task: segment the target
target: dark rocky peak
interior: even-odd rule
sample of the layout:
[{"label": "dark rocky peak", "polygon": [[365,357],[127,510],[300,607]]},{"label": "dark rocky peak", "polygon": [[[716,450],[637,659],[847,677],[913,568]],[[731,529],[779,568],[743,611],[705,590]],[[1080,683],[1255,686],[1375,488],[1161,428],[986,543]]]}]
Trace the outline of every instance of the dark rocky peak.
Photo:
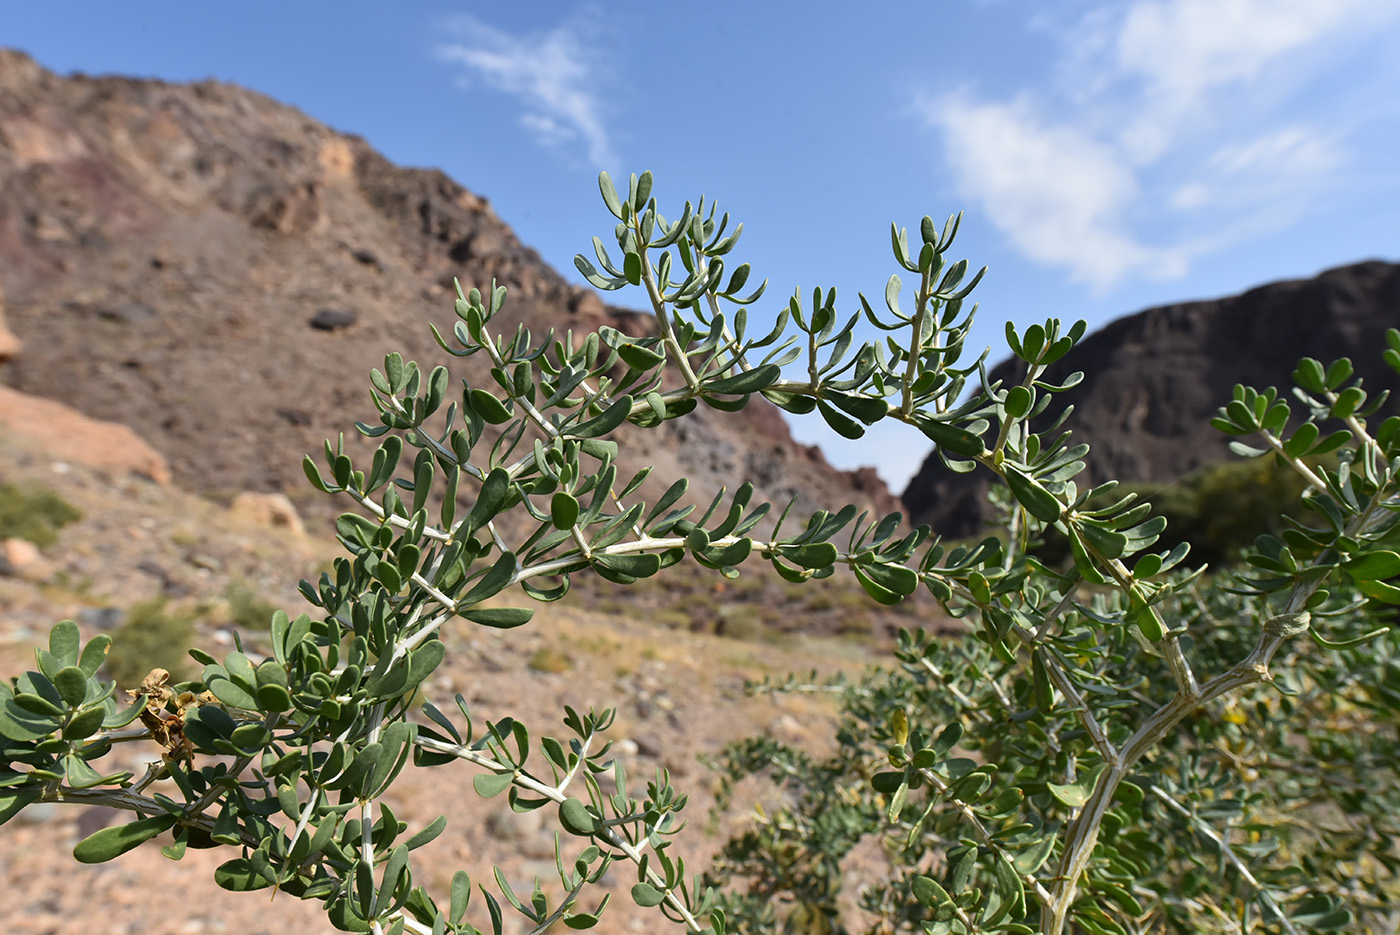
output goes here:
[{"label": "dark rocky peak", "polygon": [[[1397,377],[1380,359],[1385,329],[1400,325],[1400,265],[1373,260],[1326,271],[1313,278],[1268,284],[1231,297],[1152,308],[1114,321],[1088,336],[1050,370],[1047,378],[1055,382],[1077,370],[1086,374],[1082,384],[1056,397],[1055,412],[1070,403],[1076,408],[1067,423],[1076,441],[1090,443],[1087,478],[1094,483],[1113,478],[1125,481],[1170,482],[1207,463],[1229,457],[1228,438],[1208,425],[1217,408],[1228,402],[1236,383],[1291,392],[1293,368],[1302,356],[1328,361],[1348,356],[1371,394],[1397,388]],[[986,474],[953,475],[931,454],[906,489],[902,498],[912,518],[950,536],[977,534],[986,517]],[[1015,382],[1024,375],[1024,365],[1014,358],[996,365],[991,378]]]}]

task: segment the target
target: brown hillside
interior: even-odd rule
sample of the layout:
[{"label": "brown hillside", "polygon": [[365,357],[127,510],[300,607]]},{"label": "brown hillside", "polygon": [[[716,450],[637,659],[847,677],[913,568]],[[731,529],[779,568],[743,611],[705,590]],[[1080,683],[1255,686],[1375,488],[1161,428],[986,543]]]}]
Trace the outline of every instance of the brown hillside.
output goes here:
[{"label": "brown hillside", "polygon": [[[0,283],[7,298],[9,325],[24,349],[0,370],[0,383],[68,404],[88,416],[128,424],[168,460],[178,487],[226,497],[240,490],[287,492],[314,504],[298,463],[357,419],[374,422],[366,375],[392,349],[432,366],[447,357],[433,344],[428,323],[450,324],[453,276],[469,287],[497,280],[509,286],[508,314],[535,330],[592,328],[604,321],[636,334],[650,319],[605,305],[594,292],[568,284],[496,216],[488,202],[439,172],[391,165],[362,139],[335,131],[294,109],[237,86],[212,82],[185,85],[107,77],[57,77],[19,52],[0,51]],[[707,412],[657,431],[635,433],[622,467],[658,466],[657,477],[688,473],[699,496],[723,483],[751,479],[768,499],[799,497],[799,509],[852,501],[886,511],[898,506],[872,472],[836,472],[815,449],[795,445],[777,411],[763,402],[737,420]],[[452,375],[481,385],[485,372],[473,360],[456,362]]]}]

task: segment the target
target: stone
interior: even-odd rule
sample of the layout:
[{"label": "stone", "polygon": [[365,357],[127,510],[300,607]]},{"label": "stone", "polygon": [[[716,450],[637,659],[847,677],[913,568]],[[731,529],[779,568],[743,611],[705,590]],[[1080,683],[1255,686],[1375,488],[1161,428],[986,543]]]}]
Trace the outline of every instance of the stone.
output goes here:
[{"label": "stone", "polygon": [[296,408],[284,407],[276,409],[276,414],[291,425],[300,427],[310,425],[313,420],[312,414],[306,410]]},{"label": "stone", "polygon": [[76,818],[76,824],[78,835],[84,838],[106,827],[123,818],[127,813],[120,809],[102,806],[83,805]]},{"label": "stone", "polygon": [[659,738],[654,735],[641,735],[633,739],[638,753],[642,756],[654,759],[658,759],[662,756],[663,746]]},{"label": "stone", "polygon": [[140,302],[125,302],[98,308],[97,315],[103,319],[129,325],[138,324],[156,317],[156,312],[147,304]]},{"label": "stone", "polygon": [[40,581],[48,577],[51,570],[37,546],[27,540],[16,538],[8,538],[0,542],[0,574],[31,581]]},{"label": "stone", "polygon": [[555,856],[555,839],[553,833],[546,831],[541,831],[523,838],[518,845],[518,851],[524,857],[533,859],[550,860]]},{"label": "stone", "polygon": [[16,817],[17,822],[23,824],[43,824],[55,821],[60,817],[59,807],[56,803],[48,802],[35,802],[25,807]]},{"label": "stone", "polygon": [[0,427],[37,440],[53,457],[94,467],[112,474],[139,473],[163,486],[171,483],[170,468],[165,458],[125,425],[92,419],[61,403],[23,393],[0,385]]},{"label": "stone", "polygon": [[107,631],[115,628],[123,622],[124,612],[120,607],[95,607],[93,608],[84,608],[78,612],[77,619],[81,626],[99,631]]},{"label": "stone", "polygon": [[0,362],[11,359],[18,354],[22,346],[22,342],[8,329],[5,311],[5,300],[3,286],[0,284]]},{"label": "stone", "polygon": [[543,827],[543,816],[541,810],[525,812],[516,812],[508,806],[497,810],[490,815],[486,823],[488,833],[496,839],[506,841],[518,840],[539,834]]},{"label": "stone", "polygon": [[333,308],[321,308],[309,319],[309,323],[313,329],[331,332],[351,327],[358,321],[357,313],[348,310]]},{"label": "stone", "polygon": [[286,495],[278,493],[258,493],[245,491],[235,496],[229,507],[229,512],[256,525],[272,529],[284,530],[298,536],[305,535],[304,525],[295,506]]}]

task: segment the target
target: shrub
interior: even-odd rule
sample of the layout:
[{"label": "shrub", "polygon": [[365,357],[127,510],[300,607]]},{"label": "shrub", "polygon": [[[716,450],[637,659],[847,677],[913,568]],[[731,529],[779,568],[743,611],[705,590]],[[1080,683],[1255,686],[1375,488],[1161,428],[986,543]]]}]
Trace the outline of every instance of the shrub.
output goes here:
[{"label": "shrub", "polygon": [[[1078,486],[1087,447],[1029,427],[1063,389],[1042,376],[1085,332],[1053,321],[1005,332],[1028,374],[1019,384],[986,383],[979,361],[962,360],[977,275],[946,257],[959,223],[924,218],[912,250],[907,231],[891,230],[897,264],[916,281],[911,305],[893,276],[878,313],[863,296],[854,315],[837,314],[834,291],[793,296],[768,332],[749,331],[750,265],[729,260],[740,230],[702,201],[663,219],[644,173],[621,194],[600,178],[619,253],[595,240],[597,263],[580,256],[578,268],[598,288],[641,287],[656,316],[656,335],[634,338],[612,329],[538,340],[522,327],[501,331],[505,289],[458,290],[455,327],[436,341],[451,357],[481,356],[491,377],[454,395],[446,366],[427,371],[393,353],[370,375],[379,424],[357,426],[380,446],[359,470],[338,445],[305,465],[311,483],[356,505],[335,527],[349,555],[302,589],[317,615],[272,617],[268,660],[191,650],[203,673],[123,712],[96,676],[106,637],[83,646],[71,621],[56,625],[34,671],[0,689],[1,822],[36,800],[117,805],[142,817],[88,836],[74,850],[79,861],[103,862],[170,830],[169,857],[206,845],[237,849],[215,874],[220,886],[320,900],[337,928],[378,933],[474,932],[466,873],[435,894],[421,886],[410,853],[443,832],[445,817],[411,830],[382,798],[405,766],[466,765],[480,795],[506,795],[514,810],[551,809],[565,835],[556,885],[519,895],[497,874],[503,900],[539,933],[557,922],[587,929],[607,905],[582,899],[615,863],[632,867],[631,899],[694,931],[836,929],[842,855],[872,836],[884,843],[890,871],[866,892],[877,930],[1023,933],[1342,929],[1394,882],[1396,719],[1400,674],[1374,608],[1400,601],[1400,483],[1400,416],[1382,420],[1345,362],[1303,361],[1295,375],[1303,406],[1240,386],[1215,422],[1224,432],[1257,439],[1303,479],[1314,522],[1256,538],[1244,574],[1210,581],[1186,567],[1187,548],[1155,549],[1166,522],[1130,496],[1099,506],[1115,485]],[[566,712],[567,738],[538,737],[514,718],[479,724],[460,695],[451,716],[422,695],[445,650],[438,632],[452,617],[495,629],[526,625],[532,611],[500,605],[503,595],[557,601],[581,575],[624,587],[660,574],[686,557],[728,580],[755,559],[792,584],[849,573],[874,602],[896,606],[922,588],[970,627],[964,640],[937,643],[917,630],[901,635],[896,668],[848,692],[838,755],[827,761],[759,739],[730,752],[729,771],[793,776],[794,805],[733,845],[710,881],[747,883],[725,893],[693,879],[669,851],[686,799],[664,770],[638,789],[603,743],[613,711]],[[919,427],[951,469],[992,471],[1007,518],[1003,536],[960,545],[846,505],[804,519],[755,503],[749,483],[691,505],[682,479],[649,504],[639,498],[649,471],[621,478],[613,432],[625,423],[647,429],[703,406],[735,411],[757,393],[790,412],[817,412],[844,437],[888,417]],[[180,796],[146,796],[149,780],[95,769],[116,732],[141,716]],[[1068,538],[1072,563],[1052,570],[1025,550],[1050,527]],[[1311,807],[1346,811],[1348,826],[1294,825]],[[503,904],[483,888],[485,909],[473,919],[500,934]],[[857,346],[852,333],[862,315],[891,339]],[[1261,785],[1275,758],[1306,767]],[[1306,461],[1341,440],[1334,468]],[[1400,371],[1400,332],[1390,331],[1387,361]],[[802,379],[784,379],[783,366],[802,360]]]},{"label": "shrub", "polygon": [[167,670],[175,682],[183,681],[190,675],[188,649],[194,638],[194,621],[190,616],[169,610],[165,598],[157,597],[131,605],[127,610],[122,625],[113,632],[113,645],[106,658],[107,670],[120,687],[131,689],[137,688],[152,669],[161,668]]},{"label": "shrub", "polygon": [[51,489],[36,485],[21,487],[6,483],[0,485],[0,539],[17,538],[28,540],[40,548],[46,548],[57,542],[59,528],[81,519],[81,513]]},{"label": "shrub", "polygon": [[536,672],[556,674],[561,674],[573,668],[573,662],[567,654],[555,647],[541,647],[532,653],[527,663],[529,669]]},{"label": "shrub", "polygon": [[277,608],[246,582],[232,581],[225,588],[224,595],[228,603],[230,620],[240,629],[257,633],[266,629]]},{"label": "shrub", "polygon": [[[1152,512],[1168,521],[1157,543],[1168,549],[1184,542],[1189,543],[1193,560],[1213,565],[1234,562],[1259,534],[1279,535],[1289,520],[1308,521],[1300,499],[1307,485],[1292,467],[1273,458],[1258,458],[1242,461],[1213,462],[1169,484],[1125,483],[1095,506],[1109,506],[1109,500],[1131,492],[1152,506]],[[1050,530],[1044,546],[1036,550],[1042,558],[1055,563],[1069,561],[1069,539]]]}]

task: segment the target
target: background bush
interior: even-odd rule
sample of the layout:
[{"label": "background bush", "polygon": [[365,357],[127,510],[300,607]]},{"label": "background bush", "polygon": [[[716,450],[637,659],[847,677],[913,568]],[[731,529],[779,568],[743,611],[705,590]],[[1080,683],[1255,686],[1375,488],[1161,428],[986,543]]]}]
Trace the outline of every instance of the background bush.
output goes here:
[{"label": "background bush", "polygon": [[81,513],[52,490],[38,485],[17,486],[13,484],[0,484],[0,539],[13,538],[25,539],[42,548],[50,547],[58,540],[58,529],[81,518]]},{"label": "background bush", "polygon": [[106,661],[107,670],[120,687],[134,690],[153,668],[163,668],[170,672],[172,683],[185,682],[193,672],[187,649],[194,643],[195,621],[191,615],[170,608],[165,597],[156,597],[130,606],[126,611],[123,623],[112,634],[113,644]]}]

